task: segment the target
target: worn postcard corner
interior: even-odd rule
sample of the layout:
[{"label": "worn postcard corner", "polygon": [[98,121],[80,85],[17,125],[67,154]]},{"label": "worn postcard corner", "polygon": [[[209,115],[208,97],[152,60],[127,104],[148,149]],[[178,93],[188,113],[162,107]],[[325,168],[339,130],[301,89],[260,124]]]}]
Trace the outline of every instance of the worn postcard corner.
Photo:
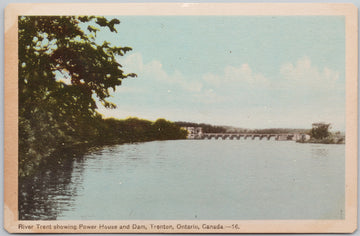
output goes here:
[{"label": "worn postcard corner", "polygon": [[219,3],[153,3],[75,4],[11,4],[5,10],[5,109],[4,228],[11,233],[351,233],[357,229],[358,62],[357,9],[353,4]]}]

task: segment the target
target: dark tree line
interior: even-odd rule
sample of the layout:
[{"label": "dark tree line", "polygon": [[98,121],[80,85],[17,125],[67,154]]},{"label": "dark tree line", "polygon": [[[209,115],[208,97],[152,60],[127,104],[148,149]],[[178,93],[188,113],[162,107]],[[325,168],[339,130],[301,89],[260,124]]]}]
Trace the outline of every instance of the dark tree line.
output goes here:
[{"label": "dark tree line", "polygon": [[159,140],[164,140],[185,139],[187,135],[187,131],[182,129],[174,123],[163,119],[159,119],[154,122],[142,119],[136,118],[129,118],[124,120],[120,120],[112,118],[108,118],[110,119],[105,119],[102,123],[103,126],[101,130],[102,134],[101,136],[103,141],[104,142],[109,144],[114,143],[122,143],[141,142]]}]

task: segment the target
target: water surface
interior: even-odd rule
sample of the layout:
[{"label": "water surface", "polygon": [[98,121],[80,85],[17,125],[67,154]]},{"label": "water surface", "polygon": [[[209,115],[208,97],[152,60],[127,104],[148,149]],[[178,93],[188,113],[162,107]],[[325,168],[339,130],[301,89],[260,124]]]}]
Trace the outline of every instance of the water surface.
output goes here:
[{"label": "water surface", "polygon": [[112,146],[108,146],[86,154],[80,158],[69,158],[58,168],[49,168],[42,171],[37,178],[25,182],[20,187],[20,219],[95,220],[194,220],[211,220],[294,219],[344,219],[345,177],[345,145],[301,144],[290,141],[258,140],[178,140],[176,141],[160,141]]}]

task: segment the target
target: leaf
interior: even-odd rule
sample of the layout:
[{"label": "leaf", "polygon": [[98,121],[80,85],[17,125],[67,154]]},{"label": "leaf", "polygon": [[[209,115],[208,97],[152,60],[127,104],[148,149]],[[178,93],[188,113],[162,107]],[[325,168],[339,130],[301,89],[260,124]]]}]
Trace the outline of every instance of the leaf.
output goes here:
[{"label": "leaf", "polygon": [[101,17],[97,17],[96,23],[101,26],[103,27],[107,26],[108,22],[106,19],[107,18]]},{"label": "leaf", "polygon": [[96,36],[96,32],[100,30],[99,29],[93,26],[89,25],[87,28],[89,32],[94,32]]},{"label": "leaf", "polygon": [[133,73],[130,73],[125,76],[127,77],[137,77],[137,74]]},{"label": "leaf", "polygon": [[116,19],[112,19],[110,22],[110,24],[114,25],[115,24],[120,24],[120,20],[119,20],[115,18]]},{"label": "leaf", "polygon": [[84,22],[88,22],[94,18],[96,17],[94,16],[79,16],[78,18],[81,22],[86,23]]}]

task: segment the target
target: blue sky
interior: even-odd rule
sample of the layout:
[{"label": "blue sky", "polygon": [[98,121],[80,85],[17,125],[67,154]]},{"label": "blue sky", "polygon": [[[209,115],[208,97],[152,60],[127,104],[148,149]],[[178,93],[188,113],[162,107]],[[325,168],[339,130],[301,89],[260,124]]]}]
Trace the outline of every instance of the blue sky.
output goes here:
[{"label": "blue sky", "polygon": [[99,107],[99,112],[106,117],[124,118],[134,116],[152,120],[164,118],[174,121],[182,121],[203,122],[218,125],[229,125],[246,128],[268,128],[272,127],[311,128],[311,123],[322,121],[332,123],[333,130],[345,130],[345,18],[341,16],[118,16],[122,23],[117,27],[119,34],[113,34],[105,30],[98,34],[98,41],[107,40],[114,45],[129,46],[134,49],[125,56],[117,59],[123,65],[125,72],[138,74],[137,78],[124,80],[122,85],[112,94],[112,100],[119,108],[110,110]]}]

